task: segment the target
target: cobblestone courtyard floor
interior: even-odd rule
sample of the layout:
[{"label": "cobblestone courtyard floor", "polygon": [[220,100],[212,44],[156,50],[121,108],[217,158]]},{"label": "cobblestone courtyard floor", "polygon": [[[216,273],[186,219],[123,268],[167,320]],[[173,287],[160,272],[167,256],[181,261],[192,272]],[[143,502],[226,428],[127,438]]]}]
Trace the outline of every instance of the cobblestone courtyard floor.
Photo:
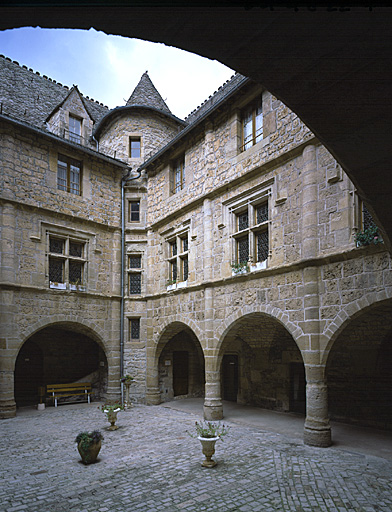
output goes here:
[{"label": "cobblestone courtyard floor", "polygon": [[[200,417],[191,413],[160,407],[137,406],[118,415],[118,431],[107,431],[108,424],[97,403],[52,407],[39,412],[34,409],[20,410],[16,418],[0,421],[0,511],[63,512],[115,512],[198,511],[223,512],[227,511],[342,512],[392,512],[392,461],[368,455],[335,449],[318,449],[305,446],[297,439],[229,422],[231,430],[223,442],[218,441],[214,458],[219,464],[213,469],[201,468],[202,458],[200,442],[186,434]],[[97,463],[87,466],[81,463],[74,439],[80,431],[100,429],[105,437]]]}]

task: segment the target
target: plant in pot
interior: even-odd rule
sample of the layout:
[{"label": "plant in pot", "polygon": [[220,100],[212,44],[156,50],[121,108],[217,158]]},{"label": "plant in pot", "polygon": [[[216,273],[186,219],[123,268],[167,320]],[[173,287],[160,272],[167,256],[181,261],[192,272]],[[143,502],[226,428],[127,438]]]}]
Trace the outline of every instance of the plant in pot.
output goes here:
[{"label": "plant in pot", "polygon": [[96,461],[99,452],[101,448],[101,443],[104,438],[103,437],[100,431],[95,430],[91,432],[84,431],[79,433],[75,439],[79,453],[82,459],[82,462],[87,465]]},{"label": "plant in pot", "polygon": [[110,422],[110,427],[108,427],[108,430],[115,430],[119,428],[115,423],[116,423],[117,419],[117,413],[122,410],[124,410],[124,406],[122,405],[118,402],[113,402],[115,403],[106,403],[104,404],[100,407],[101,411],[105,413],[109,422]]},{"label": "plant in pot", "polygon": [[122,377],[121,381],[126,387],[126,397],[125,404],[126,408],[130,408],[132,405],[129,398],[130,385],[131,385],[134,379],[130,374],[128,374],[123,377]]},{"label": "plant in pot", "polygon": [[223,440],[223,438],[229,431],[229,427],[219,423],[201,421],[200,423],[196,421],[195,426],[196,434],[188,433],[191,437],[197,437],[201,443],[202,447],[202,452],[205,456],[205,460],[200,464],[204,467],[211,468],[217,464],[212,458],[215,452],[215,444],[219,439]]}]

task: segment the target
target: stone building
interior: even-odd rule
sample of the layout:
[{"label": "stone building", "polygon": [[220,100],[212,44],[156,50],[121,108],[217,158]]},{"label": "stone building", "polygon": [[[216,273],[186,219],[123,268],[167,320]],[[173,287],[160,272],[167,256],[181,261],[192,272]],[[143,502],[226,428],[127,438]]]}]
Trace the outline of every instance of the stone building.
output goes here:
[{"label": "stone building", "polygon": [[1,277],[0,416],[13,417],[17,407],[36,401],[38,385],[91,380],[96,398],[119,398],[121,374],[133,374],[132,399],[152,405],[178,397],[203,396],[205,418],[222,419],[225,399],[284,412],[297,412],[305,414],[304,441],[310,445],[327,446],[332,442],[329,418],[388,429],[392,428],[390,371],[392,359],[392,277],[390,256],[381,242],[358,247],[355,235],[372,225],[365,205],[341,167],[297,116],[263,87],[237,74],[183,121],[172,114],[145,72],[126,104],[111,110],[80,93],[76,86],[70,89],[0,56],[0,156],[3,173],[1,196]]}]

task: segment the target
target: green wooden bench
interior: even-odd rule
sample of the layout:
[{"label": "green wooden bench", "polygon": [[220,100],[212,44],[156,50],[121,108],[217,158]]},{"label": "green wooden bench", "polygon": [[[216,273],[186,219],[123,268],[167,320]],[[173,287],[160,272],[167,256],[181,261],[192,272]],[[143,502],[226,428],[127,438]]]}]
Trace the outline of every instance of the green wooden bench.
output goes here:
[{"label": "green wooden bench", "polygon": [[92,388],[91,383],[87,382],[83,382],[81,383],[55,384],[48,384],[46,387],[46,392],[52,397],[54,401],[55,407],[57,407],[59,398],[71,397],[76,396],[85,396],[90,404],[90,396],[92,393]]}]

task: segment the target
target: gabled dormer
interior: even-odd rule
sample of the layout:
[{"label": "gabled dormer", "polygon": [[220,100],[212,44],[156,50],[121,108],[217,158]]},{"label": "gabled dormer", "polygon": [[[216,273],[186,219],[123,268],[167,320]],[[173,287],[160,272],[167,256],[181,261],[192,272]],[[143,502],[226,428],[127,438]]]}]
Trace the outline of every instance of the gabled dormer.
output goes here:
[{"label": "gabled dormer", "polygon": [[91,136],[94,122],[87,108],[84,100],[77,87],[73,86],[66,98],[53,110],[46,120],[48,130],[57,135],[78,144],[89,146],[89,140]]}]

